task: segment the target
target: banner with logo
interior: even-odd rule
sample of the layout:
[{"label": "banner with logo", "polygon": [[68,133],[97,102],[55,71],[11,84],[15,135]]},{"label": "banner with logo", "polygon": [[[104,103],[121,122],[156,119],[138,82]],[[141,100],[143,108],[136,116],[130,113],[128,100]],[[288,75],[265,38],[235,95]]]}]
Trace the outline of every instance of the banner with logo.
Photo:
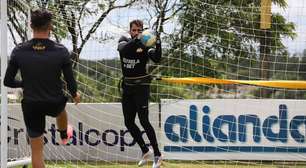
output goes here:
[{"label": "banner with logo", "polygon": [[[120,161],[134,161],[139,159],[142,153],[139,147],[131,137],[124,124],[122,109],[120,103],[107,103],[103,104],[80,104],[76,106],[73,104],[68,104],[66,107],[68,114],[69,123],[74,127],[74,136],[71,145],[61,145],[60,140],[59,133],[57,129],[55,118],[47,117],[46,130],[45,135],[44,133],[45,148],[44,152],[46,160],[73,160],[96,161],[109,161],[113,160]],[[9,105],[8,136],[8,154],[10,159],[19,158],[25,156],[30,156],[30,149],[26,137],[26,132],[22,115],[20,104],[16,104],[14,105]],[[158,114],[159,111],[158,104],[150,104],[149,108],[150,120],[154,128],[158,128],[159,119]],[[136,116],[136,123],[142,131],[146,143],[149,144],[149,143],[141,125]],[[158,133],[161,131],[155,131]]]},{"label": "banner with logo", "polygon": [[162,100],[161,109],[162,129],[161,137],[165,159],[194,160],[289,160],[305,160],[306,156],[306,144],[305,140],[306,132],[306,101],[302,100],[286,100],[234,99],[213,99],[209,100]]}]

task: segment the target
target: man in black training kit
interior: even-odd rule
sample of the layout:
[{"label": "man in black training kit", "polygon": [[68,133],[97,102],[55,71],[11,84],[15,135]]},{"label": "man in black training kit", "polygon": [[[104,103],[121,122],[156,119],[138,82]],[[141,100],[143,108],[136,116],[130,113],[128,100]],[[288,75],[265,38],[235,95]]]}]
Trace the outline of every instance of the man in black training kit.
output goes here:
[{"label": "man in black training kit", "polygon": [[145,164],[152,152],[146,145],[142,137],[141,131],[135,123],[136,112],[138,114],[138,118],[146,133],[154,152],[153,168],[160,168],[162,160],[160,151],[159,150],[155,132],[152,126],[149,121],[148,100],[149,100],[151,76],[147,74],[146,67],[147,63],[150,59],[156,63],[161,60],[161,43],[158,36],[155,48],[147,48],[140,40],[142,35],[143,27],[143,22],[140,20],[135,20],[130,23],[130,31],[131,39],[123,36],[119,39],[118,50],[119,51],[123,76],[123,81],[122,86],[123,90],[122,97],[122,105],[124,117],[125,124],[127,128],[136,142],[137,142],[141,149],[143,154],[141,159],[138,164],[139,167]]},{"label": "man in black training kit", "polygon": [[[66,144],[70,137],[66,135],[71,133],[71,129],[67,127],[67,114],[65,108],[67,100],[63,92],[63,83],[61,80],[61,74],[63,73],[69,91],[75,103],[76,104],[80,102],[80,96],[77,92],[77,87],[76,82],[73,76],[72,65],[67,48],[49,39],[49,35],[52,28],[52,14],[45,10],[36,10],[31,13],[31,27],[33,30],[33,39],[30,40],[15,47],[12,52],[4,80],[4,85],[10,87],[15,88],[19,87],[23,88],[23,92],[22,109],[28,136],[30,137],[30,141],[32,154],[32,168],[45,168],[43,153],[43,135],[45,128],[45,117],[48,116],[56,117],[57,124],[60,134],[62,140],[62,144]],[[15,79],[18,70],[20,70],[22,80],[20,81]]]}]

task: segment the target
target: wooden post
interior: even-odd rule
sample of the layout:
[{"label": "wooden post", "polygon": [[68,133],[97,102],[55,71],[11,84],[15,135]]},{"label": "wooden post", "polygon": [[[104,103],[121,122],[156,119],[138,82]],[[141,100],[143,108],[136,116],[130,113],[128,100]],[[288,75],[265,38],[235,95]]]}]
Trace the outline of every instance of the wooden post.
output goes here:
[{"label": "wooden post", "polygon": [[272,0],[261,0],[261,14],[260,25],[260,29],[270,29],[271,27],[271,19],[272,15],[271,10]]},{"label": "wooden post", "polygon": [[[262,31],[260,39],[260,67],[261,69],[260,74],[260,78],[264,80],[268,80],[269,78],[269,73],[271,57],[270,55],[271,53],[271,37],[272,35],[270,30],[271,26],[272,15],[271,10],[272,1],[270,0],[261,0],[261,11],[260,24],[260,28]],[[263,88],[261,89],[260,90],[260,97],[265,98],[269,97],[269,90],[264,88]]]}]

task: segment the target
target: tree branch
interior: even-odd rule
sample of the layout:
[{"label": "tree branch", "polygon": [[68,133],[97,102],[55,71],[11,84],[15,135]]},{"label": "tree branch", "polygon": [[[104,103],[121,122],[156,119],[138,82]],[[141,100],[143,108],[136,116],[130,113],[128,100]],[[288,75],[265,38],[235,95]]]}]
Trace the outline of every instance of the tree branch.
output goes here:
[{"label": "tree branch", "polygon": [[13,41],[16,47],[17,43],[18,44],[12,29],[10,25],[8,24],[7,23],[8,28],[13,39]]},{"label": "tree branch", "polygon": [[81,25],[80,26],[81,19],[84,13],[85,7],[88,3],[90,0],[86,0],[88,1],[85,1],[82,5],[79,16],[77,20],[79,33],[81,40],[85,39],[83,37],[83,33]]},{"label": "tree branch", "polygon": [[[13,8],[10,8],[12,12],[8,12],[8,18],[14,28],[19,36],[24,43],[25,39],[25,34],[23,30],[22,31],[22,27],[21,25],[18,21],[17,16],[16,18],[16,13]],[[13,13],[13,16],[10,14]]]},{"label": "tree branch", "polygon": [[110,1],[108,9],[104,12],[102,13],[98,19],[93,25],[88,32],[85,38],[83,39],[82,40],[80,47],[78,48],[80,53],[86,43],[94,32],[96,31],[99,26],[106,17],[112,10],[122,8],[129,6],[135,2],[137,1],[135,0],[131,0],[131,1],[123,5],[113,6],[115,2],[116,1]]}]

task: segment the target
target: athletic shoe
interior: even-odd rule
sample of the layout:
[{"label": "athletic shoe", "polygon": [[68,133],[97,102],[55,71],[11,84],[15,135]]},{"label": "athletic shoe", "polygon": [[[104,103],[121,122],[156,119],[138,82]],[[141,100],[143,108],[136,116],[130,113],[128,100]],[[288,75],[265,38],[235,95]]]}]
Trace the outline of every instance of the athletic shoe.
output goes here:
[{"label": "athletic shoe", "polygon": [[160,168],[162,163],[162,156],[155,156],[153,162],[152,168]]},{"label": "athletic shoe", "polygon": [[61,140],[61,144],[64,145],[70,144],[71,143],[71,139],[73,135],[73,129],[71,125],[67,125],[67,138]]},{"label": "athletic shoe", "polygon": [[149,151],[142,155],[142,159],[138,162],[138,166],[140,167],[146,164],[149,158],[153,153],[153,152],[149,147]]}]

